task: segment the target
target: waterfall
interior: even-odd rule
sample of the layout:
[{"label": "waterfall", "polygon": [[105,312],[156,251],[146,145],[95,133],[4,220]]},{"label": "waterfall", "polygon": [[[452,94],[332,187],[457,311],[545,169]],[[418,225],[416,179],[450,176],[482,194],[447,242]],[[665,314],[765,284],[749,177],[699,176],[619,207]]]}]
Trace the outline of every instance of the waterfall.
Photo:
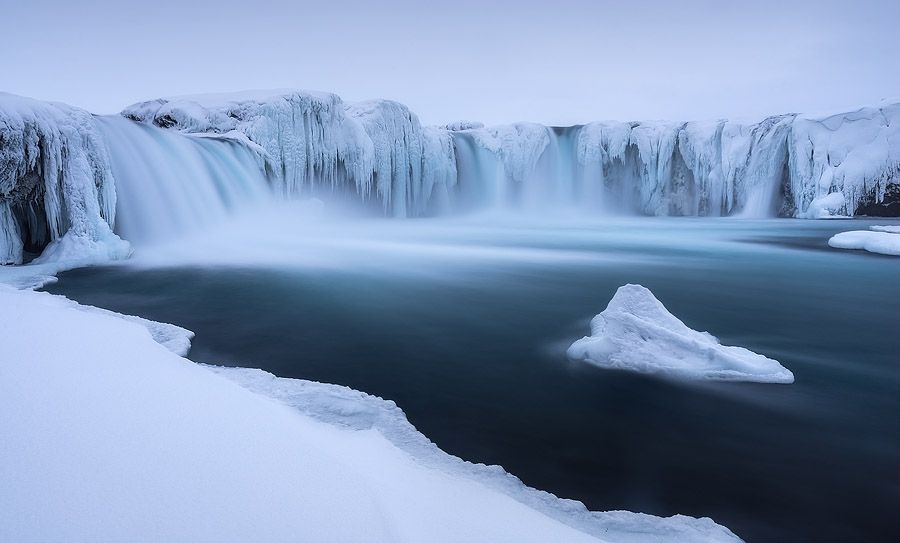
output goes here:
[{"label": "waterfall", "polygon": [[210,225],[236,211],[270,199],[271,192],[252,152],[242,144],[222,139],[175,134],[117,116],[107,116],[97,118],[107,142],[117,197],[117,214],[116,233],[133,243],[161,241]]}]

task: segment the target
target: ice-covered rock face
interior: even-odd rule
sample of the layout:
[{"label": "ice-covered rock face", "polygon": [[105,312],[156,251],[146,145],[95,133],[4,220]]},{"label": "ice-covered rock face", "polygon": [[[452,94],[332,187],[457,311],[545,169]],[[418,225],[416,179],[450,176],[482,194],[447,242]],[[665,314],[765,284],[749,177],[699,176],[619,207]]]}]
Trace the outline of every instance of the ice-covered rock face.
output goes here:
[{"label": "ice-covered rock face", "polygon": [[[866,214],[900,214],[900,103],[888,103],[836,115],[778,115],[756,123],[739,123],[722,120],[709,122],[597,122],[561,131],[522,123],[455,134],[458,146],[467,146],[469,138],[494,155],[482,160],[496,163],[459,171],[461,184],[470,185],[493,170],[496,180],[487,179],[480,182],[494,185],[510,178],[521,185],[539,183],[556,186],[555,193],[565,192],[568,203],[601,211],[653,215],[784,217],[818,218]],[[539,171],[542,163],[568,164],[563,168]]]},{"label": "ice-covered rock face", "polygon": [[743,348],[722,345],[709,333],[692,330],[668,311],[649,290],[639,285],[628,284],[619,288],[606,309],[591,320],[591,335],[576,341],[569,347],[567,354],[572,360],[585,361],[604,368],[627,370],[693,380],[738,381],[769,383],[793,383],[794,375],[776,361]]},{"label": "ice-covered rock face", "polygon": [[820,218],[861,213],[888,214],[900,206],[900,185],[895,181],[900,171],[900,104],[886,104],[835,115],[778,115],[757,123],[713,122],[598,122],[561,130],[527,123],[485,128],[478,123],[460,122],[440,127],[421,127],[416,116],[399,103],[381,100],[346,105],[336,95],[295,91],[276,91],[157,100],[129,107],[122,114],[134,119],[182,132],[228,134],[259,150],[260,164],[287,194],[324,195],[317,188],[354,187],[357,198],[378,200],[388,213],[397,217],[484,208],[552,209],[575,206],[593,213],[604,212],[651,215],[786,217]]},{"label": "ice-covered rock face", "polygon": [[115,217],[115,191],[105,143],[92,117],[88,112],[62,104],[41,102],[0,92],[0,264],[21,264],[26,251],[37,253],[44,251],[44,258],[67,259],[89,256],[119,258],[128,254],[128,245],[113,234],[110,227]]},{"label": "ice-covered rock face", "polygon": [[347,105],[337,95],[302,91],[271,91],[195,96],[158,100],[132,105],[121,113],[131,119],[186,133],[213,133],[240,139],[257,150],[261,168],[267,172],[280,192],[287,196],[319,196],[324,192],[355,191],[355,198],[377,200],[389,214],[400,217],[425,213],[435,186],[450,187],[456,183],[456,163],[448,133],[435,129],[423,129],[417,117],[403,105],[389,100],[377,100]]}]

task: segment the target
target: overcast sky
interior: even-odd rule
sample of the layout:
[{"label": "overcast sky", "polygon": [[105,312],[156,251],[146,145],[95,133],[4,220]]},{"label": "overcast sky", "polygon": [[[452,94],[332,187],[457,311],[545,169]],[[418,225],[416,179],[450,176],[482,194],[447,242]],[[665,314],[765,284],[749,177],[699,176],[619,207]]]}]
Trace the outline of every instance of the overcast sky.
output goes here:
[{"label": "overcast sky", "polygon": [[336,92],[348,101],[387,97],[407,104],[428,125],[466,119],[496,124],[523,120],[562,125],[598,120],[750,118],[776,113],[844,110],[900,95],[900,0],[809,1],[668,1],[614,2],[562,0],[529,1],[405,0],[380,2],[229,0],[88,1],[48,0],[44,2],[4,2],[0,38],[0,90],[42,99],[62,101],[99,113],[113,113],[134,102],[170,95],[270,88],[296,88]]}]

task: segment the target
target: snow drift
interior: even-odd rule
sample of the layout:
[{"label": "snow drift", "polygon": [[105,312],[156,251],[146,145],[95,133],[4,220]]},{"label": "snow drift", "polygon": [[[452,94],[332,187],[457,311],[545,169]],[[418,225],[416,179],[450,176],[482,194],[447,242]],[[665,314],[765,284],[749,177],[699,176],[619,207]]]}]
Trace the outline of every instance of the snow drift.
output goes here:
[{"label": "snow drift", "polygon": [[692,330],[673,315],[644,286],[629,284],[619,288],[605,310],[591,320],[591,335],[574,342],[567,351],[568,358],[587,362],[604,368],[619,369],[691,379],[725,381],[743,381],[767,383],[792,383],[795,376],[776,361],[743,348],[722,345],[709,333]]},{"label": "snow drift", "polygon": [[[624,512],[591,514],[581,504],[529,489],[497,467],[473,466],[443,454],[412,428],[395,405],[342,387],[280,379],[256,370],[219,370],[244,386],[271,397],[265,398],[222,378],[158,345],[144,327],[106,312],[87,311],[64,298],[0,286],[0,328],[5,332],[3,362],[0,366],[0,489],[0,541],[291,541],[538,541],[738,542],[738,537],[710,520],[678,516],[666,519]],[[178,352],[189,333],[175,327],[155,334]],[[432,452],[430,457],[410,456],[418,449]],[[49,333],[54,342],[39,339]]]}]

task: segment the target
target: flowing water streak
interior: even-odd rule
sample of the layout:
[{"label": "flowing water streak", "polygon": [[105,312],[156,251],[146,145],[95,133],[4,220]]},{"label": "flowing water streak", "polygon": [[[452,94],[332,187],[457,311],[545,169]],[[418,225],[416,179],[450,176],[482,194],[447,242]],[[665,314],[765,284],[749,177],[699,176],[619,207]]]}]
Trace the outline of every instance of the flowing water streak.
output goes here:
[{"label": "flowing water streak", "polygon": [[237,211],[271,199],[271,191],[251,151],[240,143],[209,137],[194,137],[171,133],[117,116],[106,116],[98,119],[107,141],[117,191],[117,233],[132,242],[140,243],[166,240],[200,228],[209,226]]}]

